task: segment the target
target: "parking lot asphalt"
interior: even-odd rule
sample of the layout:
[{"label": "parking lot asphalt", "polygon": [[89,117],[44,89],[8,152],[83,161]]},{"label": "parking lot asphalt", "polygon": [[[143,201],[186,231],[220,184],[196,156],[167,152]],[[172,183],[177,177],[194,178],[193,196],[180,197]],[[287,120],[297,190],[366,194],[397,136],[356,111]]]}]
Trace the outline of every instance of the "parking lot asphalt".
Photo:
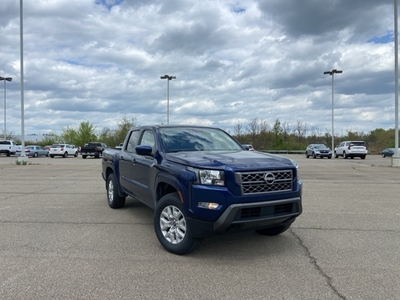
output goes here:
[{"label": "parking lot asphalt", "polygon": [[390,168],[390,158],[371,155],[364,159],[307,159],[302,155],[283,155],[297,160],[304,185],[303,202],[303,213],[287,232],[275,237],[267,237],[248,232],[206,239],[198,250],[186,256],[176,256],[165,251],[158,242],[153,229],[152,211],[129,196],[124,208],[114,210],[108,207],[104,182],[101,176],[101,159],[63,158],[29,158],[29,165],[16,165],[16,157],[0,157],[0,299],[400,299],[400,280],[400,168]]}]

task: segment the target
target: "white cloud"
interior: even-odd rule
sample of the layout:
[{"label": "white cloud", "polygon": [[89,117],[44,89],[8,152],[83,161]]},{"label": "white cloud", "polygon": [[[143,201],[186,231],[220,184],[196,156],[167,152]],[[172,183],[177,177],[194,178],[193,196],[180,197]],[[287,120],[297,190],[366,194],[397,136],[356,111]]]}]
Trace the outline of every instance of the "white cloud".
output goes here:
[{"label": "white cloud", "polygon": [[[272,124],[277,120],[294,124],[300,120],[325,132],[331,129],[331,77],[322,73],[336,67],[344,72],[335,76],[335,131],[344,132],[350,128],[366,132],[379,128],[394,128],[394,57],[393,42],[379,44],[368,41],[379,36],[389,40],[393,27],[393,3],[368,0],[331,0],[328,5],[322,1],[276,0],[263,1],[251,0],[233,2],[184,0],[171,3],[163,1],[36,0],[24,2],[25,133],[56,132],[67,126],[78,126],[81,121],[89,121],[100,130],[104,127],[115,127],[123,117],[135,118],[138,124],[166,123],[166,81],[159,78],[165,74],[177,76],[170,83],[170,123],[185,123],[217,126],[232,132],[237,121],[247,125],[254,117]],[[19,2],[4,0],[0,9],[0,39],[2,43],[2,54],[0,58],[0,76],[12,76],[14,81],[7,83],[7,129],[17,134],[20,130]]]}]

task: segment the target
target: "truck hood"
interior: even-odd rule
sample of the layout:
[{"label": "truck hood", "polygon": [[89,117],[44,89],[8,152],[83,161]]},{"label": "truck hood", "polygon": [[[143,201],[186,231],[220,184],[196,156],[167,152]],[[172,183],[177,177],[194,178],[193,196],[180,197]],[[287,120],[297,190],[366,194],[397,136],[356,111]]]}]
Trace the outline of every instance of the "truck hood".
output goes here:
[{"label": "truck hood", "polygon": [[281,156],[254,151],[243,151],[231,151],[227,152],[221,151],[206,151],[186,152],[168,153],[166,156],[166,160],[189,166],[205,169],[205,168],[225,170],[225,169],[238,170],[244,169],[249,170],[259,170],[267,168],[277,168],[294,167],[296,163],[292,160]]}]

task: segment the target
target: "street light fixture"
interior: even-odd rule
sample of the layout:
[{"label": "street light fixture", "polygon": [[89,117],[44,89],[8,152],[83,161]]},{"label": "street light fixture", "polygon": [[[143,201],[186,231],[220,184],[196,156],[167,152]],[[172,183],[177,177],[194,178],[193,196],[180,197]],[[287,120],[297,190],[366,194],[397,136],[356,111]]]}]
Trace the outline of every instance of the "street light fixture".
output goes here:
[{"label": "street light fixture", "polygon": [[166,75],[159,77],[162,79],[167,79],[167,124],[169,124],[169,81],[173,79],[176,79],[176,76],[173,76]]},{"label": "street light fixture", "polygon": [[332,146],[331,151],[332,149],[332,155],[334,152],[334,74],[337,73],[341,73],[344,71],[340,70],[334,69],[330,71],[326,71],[322,74],[329,75],[333,76],[332,77]]},{"label": "street light fixture", "polygon": [[6,137],[6,81],[12,82],[12,78],[10,77],[1,77],[0,75],[0,81],[4,81],[4,140],[8,139]]}]

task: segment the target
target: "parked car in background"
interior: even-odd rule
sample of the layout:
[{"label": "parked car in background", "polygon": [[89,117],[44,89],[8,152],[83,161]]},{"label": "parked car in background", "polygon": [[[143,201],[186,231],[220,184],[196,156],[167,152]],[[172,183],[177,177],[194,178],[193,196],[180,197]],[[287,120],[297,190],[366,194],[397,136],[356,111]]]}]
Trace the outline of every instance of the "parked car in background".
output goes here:
[{"label": "parked car in background", "polygon": [[361,159],[365,159],[367,154],[368,154],[366,143],[363,141],[342,141],[335,149],[335,158],[337,158],[341,156],[345,159],[349,158],[349,156],[352,160],[354,157],[360,157]]},{"label": "parked car in background", "polygon": [[5,154],[6,156],[15,155],[18,150],[19,149],[17,145],[11,140],[0,140],[0,154]]},{"label": "parked car in background", "polygon": [[245,149],[246,150],[251,151],[255,151],[255,150],[251,144],[242,144],[242,145]]},{"label": "parked car in background", "polygon": [[18,155],[20,155],[22,150],[22,145],[18,144],[16,145],[17,149],[17,150],[15,154]]},{"label": "parked car in background", "polygon": [[333,158],[332,157],[332,152],[330,148],[323,144],[311,144],[307,146],[305,153],[306,158],[309,158],[311,155],[314,159],[317,158],[322,158],[326,157],[329,159]]},{"label": "parked car in background", "polygon": [[104,150],[109,147],[104,143],[100,142],[90,142],[81,147],[80,152],[82,156],[83,159],[85,159],[89,156],[93,156],[93,157],[97,158],[101,157]]},{"label": "parked car in background", "polygon": [[[394,155],[395,148],[387,148],[383,150],[382,149],[381,154],[383,158],[388,157],[390,157]],[[400,147],[398,150],[400,154]]]},{"label": "parked car in background", "polygon": [[36,145],[29,145],[25,147],[25,155],[28,156],[34,157],[45,156],[49,157],[49,151],[45,149],[40,146]]},{"label": "parked car in background", "polygon": [[61,156],[65,158],[69,157],[67,156],[72,156],[77,157],[78,155],[78,150],[74,145],[64,144],[55,144],[50,147],[50,149],[49,154],[52,159],[55,156]]}]

